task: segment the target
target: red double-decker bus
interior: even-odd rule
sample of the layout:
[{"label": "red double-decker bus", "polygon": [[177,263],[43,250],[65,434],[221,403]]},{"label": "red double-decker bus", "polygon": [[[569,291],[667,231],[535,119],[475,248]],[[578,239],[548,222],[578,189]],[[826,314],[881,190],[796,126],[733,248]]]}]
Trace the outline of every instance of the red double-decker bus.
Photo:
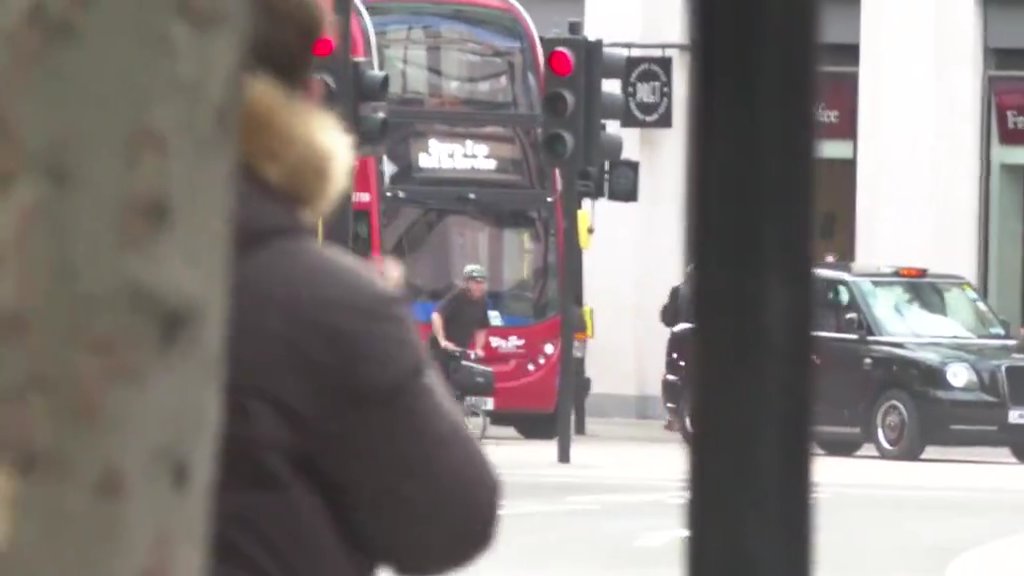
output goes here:
[{"label": "red double-decker bus", "polygon": [[413,312],[427,336],[430,316],[440,299],[454,288],[466,263],[482,263],[491,275],[488,297],[490,324],[485,361],[496,373],[496,390],[493,423],[512,425],[527,438],[554,438],[560,351],[558,285],[561,209],[554,174],[542,165],[540,148],[542,56],[538,34],[527,12],[514,0],[367,0],[365,6],[370,22],[362,27],[374,35],[378,67],[389,74],[388,135],[376,181],[362,170],[353,200],[353,246],[367,254],[392,254],[404,261],[414,301]]}]

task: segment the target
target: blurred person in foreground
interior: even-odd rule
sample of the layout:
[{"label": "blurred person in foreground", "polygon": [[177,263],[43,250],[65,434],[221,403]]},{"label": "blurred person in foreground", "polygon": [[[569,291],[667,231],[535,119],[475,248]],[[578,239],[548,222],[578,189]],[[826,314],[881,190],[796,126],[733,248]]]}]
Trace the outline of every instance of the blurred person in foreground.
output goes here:
[{"label": "blurred person in foreground", "polygon": [[487,547],[494,534],[498,496],[497,478],[476,442],[467,434],[460,414],[417,336],[391,271],[376,269],[343,249],[317,245],[314,222],[332,209],[349,190],[355,162],[354,139],[332,114],[317,107],[308,92],[313,58],[311,48],[321,29],[321,17],[313,0],[251,0],[253,27],[239,129],[240,161],[236,202],[235,257],[225,426],[216,499],[213,574],[217,576],[370,576],[382,564],[406,574],[438,574],[466,563]]}]

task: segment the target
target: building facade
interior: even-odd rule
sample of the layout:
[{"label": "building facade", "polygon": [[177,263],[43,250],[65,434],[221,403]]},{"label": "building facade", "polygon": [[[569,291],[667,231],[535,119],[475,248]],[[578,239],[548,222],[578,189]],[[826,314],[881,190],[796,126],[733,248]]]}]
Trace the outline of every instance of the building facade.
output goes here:
[{"label": "building facade", "polygon": [[[1024,319],[1024,1],[1009,0],[819,0],[818,93],[813,112],[817,127],[812,234],[816,258],[828,254],[866,262],[917,265],[962,274],[980,286],[1001,315],[1018,328]],[[690,65],[688,7],[678,0],[638,0],[626,3],[603,0],[521,0],[543,33],[563,31],[568,18],[582,18],[587,35],[634,46],[625,49],[636,54],[672,55],[674,61],[672,129],[624,129],[625,155],[642,161],[640,202],[634,205],[598,204],[595,216],[596,232],[585,258],[585,293],[595,312],[595,337],[588,355],[588,373],[594,381],[589,413],[608,416],[661,417],[659,395],[666,330],[658,323],[658,311],[670,288],[682,275],[685,234],[678,223],[685,210],[688,147],[700,145],[689,141],[687,121]]]}]

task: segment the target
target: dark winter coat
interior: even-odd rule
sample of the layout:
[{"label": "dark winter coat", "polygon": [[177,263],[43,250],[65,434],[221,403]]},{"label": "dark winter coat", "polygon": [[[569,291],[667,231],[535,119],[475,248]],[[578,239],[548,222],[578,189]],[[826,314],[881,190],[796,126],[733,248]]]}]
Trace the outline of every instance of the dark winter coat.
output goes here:
[{"label": "dark winter coat", "polygon": [[230,335],[225,435],[216,500],[214,575],[219,576],[367,576],[381,563],[407,574],[437,574],[469,561],[489,544],[495,529],[498,495],[497,479],[477,443],[468,435],[456,406],[427,356],[400,296],[386,288],[365,263],[346,251],[318,245],[310,226],[347,192],[354,163],[352,138],[331,115],[293,97],[272,80],[257,78],[247,80],[240,139],[243,162],[237,196],[236,253]]},{"label": "dark winter coat", "polygon": [[691,272],[682,283],[671,288],[667,298],[660,311],[660,319],[664,326],[671,328],[683,322],[693,323],[695,319],[693,288],[694,288],[693,275]]}]

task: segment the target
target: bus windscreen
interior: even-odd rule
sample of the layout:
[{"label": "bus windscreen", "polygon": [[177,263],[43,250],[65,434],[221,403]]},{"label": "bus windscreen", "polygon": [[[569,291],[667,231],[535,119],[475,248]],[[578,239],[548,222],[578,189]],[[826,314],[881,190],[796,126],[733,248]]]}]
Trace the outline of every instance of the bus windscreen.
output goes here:
[{"label": "bus windscreen", "polygon": [[428,322],[436,304],[460,284],[462,268],[468,264],[482,264],[489,272],[488,308],[496,325],[511,326],[529,325],[557,314],[558,290],[555,227],[550,216],[542,212],[519,210],[476,210],[471,213],[450,211],[407,204],[391,204],[382,213],[382,239],[385,251],[402,259],[405,265],[416,318],[419,322]]}]

